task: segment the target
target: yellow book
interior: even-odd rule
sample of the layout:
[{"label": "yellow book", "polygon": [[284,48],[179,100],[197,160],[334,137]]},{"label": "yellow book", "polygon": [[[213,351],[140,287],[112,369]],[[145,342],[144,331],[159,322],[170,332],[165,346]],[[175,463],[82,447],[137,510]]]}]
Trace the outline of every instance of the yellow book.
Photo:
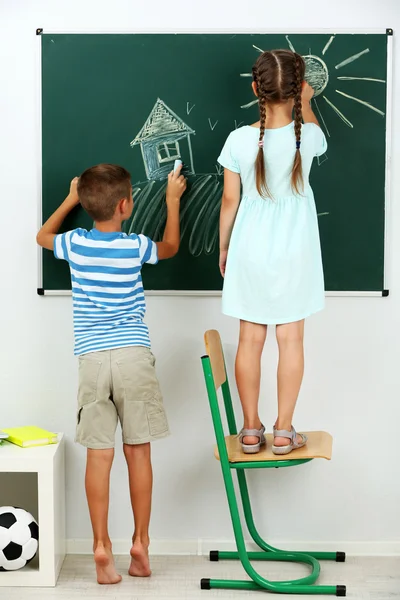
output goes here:
[{"label": "yellow book", "polygon": [[11,442],[21,447],[44,446],[42,445],[54,444],[58,442],[58,438],[57,434],[50,432],[34,426],[26,426],[22,427],[5,429],[2,430],[9,436],[7,441]]}]

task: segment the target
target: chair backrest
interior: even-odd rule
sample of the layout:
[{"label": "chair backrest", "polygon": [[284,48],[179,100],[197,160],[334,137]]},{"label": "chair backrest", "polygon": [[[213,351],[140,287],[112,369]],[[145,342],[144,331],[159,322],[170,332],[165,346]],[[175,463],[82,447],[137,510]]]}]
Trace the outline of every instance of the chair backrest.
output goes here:
[{"label": "chair backrest", "polygon": [[230,435],[236,435],[237,431],[234,412],[232,402],[222,346],[221,340],[218,331],[214,330],[210,330],[205,333],[204,337],[207,355],[202,357],[203,367],[208,396],[218,445],[220,453],[224,451],[221,448],[221,444],[225,446],[223,428],[218,400],[218,389],[221,388],[225,413]]},{"label": "chair backrest", "polygon": [[204,336],[205,344],[207,353],[210,359],[213,375],[215,387],[217,390],[227,380],[227,376],[226,372],[223,352],[221,340],[218,331],[214,330],[208,330]]}]

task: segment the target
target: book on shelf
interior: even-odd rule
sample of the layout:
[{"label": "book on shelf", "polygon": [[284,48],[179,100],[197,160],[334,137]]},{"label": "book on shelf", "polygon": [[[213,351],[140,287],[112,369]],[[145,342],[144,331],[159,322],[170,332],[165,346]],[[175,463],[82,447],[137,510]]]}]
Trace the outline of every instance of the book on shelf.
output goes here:
[{"label": "book on shelf", "polygon": [[24,448],[54,444],[58,442],[58,434],[33,426],[24,426],[26,427],[8,428],[2,430],[8,437],[7,441]]}]

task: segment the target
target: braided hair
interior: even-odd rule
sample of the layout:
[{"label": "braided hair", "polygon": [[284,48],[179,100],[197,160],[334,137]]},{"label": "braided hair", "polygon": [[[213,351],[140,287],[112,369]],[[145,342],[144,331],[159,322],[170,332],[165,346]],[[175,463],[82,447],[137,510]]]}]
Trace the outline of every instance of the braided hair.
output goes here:
[{"label": "braided hair", "polygon": [[294,125],[296,140],[295,156],[292,170],[291,183],[293,192],[299,194],[303,187],[303,179],[300,148],[301,141],[302,109],[301,94],[305,71],[305,64],[303,59],[300,55],[289,50],[265,51],[257,60],[252,71],[259,102],[260,118],[260,125],[259,148],[255,164],[256,178],[256,188],[261,197],[271,197],[266,180],[266,171],[263,148],[268,105],[278,104],[294,98]]},{"label": "braided hair", "polygon": [[259,74],[256,65],[253,69],[253,78],[256,83],[259,103],[260,121],[259,147],[256,160],[256,186],[259,194],[264,197],[270,197],[270,193],[266,181],[266,169],[263,149],[265,128],[266,124],[267,108],[266,98],[262,83],[261,77]]},{"label": "braided hair", "polygon": [[294,63],[295,79],[293,84],[294,100],[294,128],[296,140],[296,150],[294,162],[292,170],[291,181],[292,188],[298,195],[304,186],[302,168],[302,164],[300,148],[301,140],[302,116],[302,101],[301,96],[304,73],[301,68],[304,63],[303,59],[298,54],[294,53]]}]

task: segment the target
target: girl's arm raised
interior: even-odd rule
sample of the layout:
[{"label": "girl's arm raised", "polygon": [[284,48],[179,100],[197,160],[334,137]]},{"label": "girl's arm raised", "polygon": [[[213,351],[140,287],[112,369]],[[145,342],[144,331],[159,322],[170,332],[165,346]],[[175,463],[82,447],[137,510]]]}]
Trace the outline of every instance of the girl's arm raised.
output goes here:
[{"label": "girl's arm raised", "polygon": [[319,126],[319,122],[312,109],[311,104],[311,100],[314,94],[314,90],[308,83],[304,82],[302,90],[302,115],[304,123],[313,123]]},{"label": "girl's arm raised", "polygon": [[220,218],[220,256],[219,265],[222,276],[224,276],[229,245],[231,235],[237,212],[240,200],[240,192],[241,186],[240,175],[225,168],[224,175],[224,186]]},{"label": "girl's arm raised", "polygon": [[308,102],[302,104],[302,114],[304,123],[313,123],[319,126],[319,122],[312,109],[311,104]]},{"label": "girl's arm raised", "polygon": [[311,107],[311,100],[314,95],[314,91],[312,87],[305,81],[303,83],[303,88],[301,92],[301,110],[303,118],[304,123],[314,123],[319,126],[318,120],[313,111]]}]

